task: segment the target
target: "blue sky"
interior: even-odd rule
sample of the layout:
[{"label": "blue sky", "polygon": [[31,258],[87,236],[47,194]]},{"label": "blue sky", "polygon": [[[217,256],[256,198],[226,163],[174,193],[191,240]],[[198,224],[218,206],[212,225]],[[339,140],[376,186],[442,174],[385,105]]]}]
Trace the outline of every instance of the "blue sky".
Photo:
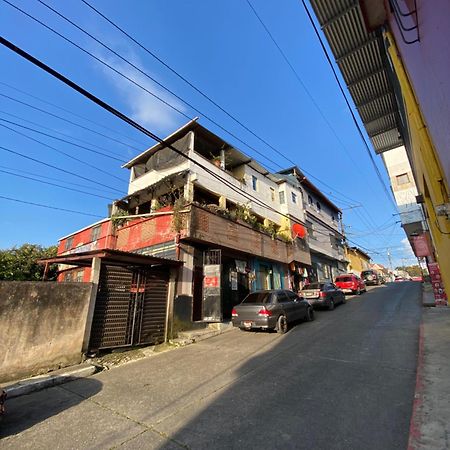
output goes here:
[{"label": "blue sky", "polygon": [[[92,4],[120,25],[252,130],[300,166],[334,189],[313,180],[343,211],[348,237],[370,251],[374,260],[387,264],[387,247],[391,249],[394,265],[414,262],[394,208],[387,198],[373,168],[302,6],[298,0],[251,2],[299,74],[304,85],[300,84],[271,41],[245,0],[214,2],[205,0],[116,2],[92,0]],[[154,142],[121,122],[7,49],[0,47],[0,123],[53,147],[49,148],[0,125],[1,146],[80,175],[83,179],[0,149],[0,196],[82,212],[92,216],[47,209],[0,198],[3,228],[0,249],[29,242],[52,246],[59,238],[106,216],[108,203],[125,195],[129,173],[119,166]],[[185,115],[180,114],[103,66],[90,57],[1,1],[0,6],[0,27],[3,36],[45,62],[156,133],[164,136],[198,114],[34,0],[10,0],[15,4],[99,57],[171,104]],[[261,152],[265,158],[257,154],[200,115],[200,122],[273,170],[277,169],[266,157],[285,167],[292,165],[238,125],[109,25],[79,0],[68,2],[45,1],[121,54],[228,130]],[[15,176],[11,173],[68,186],[100,197],[62,189]],[[33,105],[102,134],[97,134],[17,102],[5,96]],[[80,148],[34,132],[23,125],[88,148]],[[374,157],[387,185],[388,181],[380,156]],[[15,90],[20,90],[58,106],[62,110]]]}]

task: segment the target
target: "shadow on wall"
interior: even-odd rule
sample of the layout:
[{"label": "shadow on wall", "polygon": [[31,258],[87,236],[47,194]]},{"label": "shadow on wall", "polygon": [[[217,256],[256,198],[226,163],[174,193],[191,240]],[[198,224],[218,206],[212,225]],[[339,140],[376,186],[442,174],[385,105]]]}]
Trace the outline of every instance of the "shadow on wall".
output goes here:
[{"label": "shadow on wall", "polygon": [[[57,386],[22,396],[13,398],[6,401],[6,414],[1,418],[0,429],[0,439],[10,436],[18,434],[52,417],[81,403],[102,390],[102,383],[96,379],[90,378],[79,378],[63,385]],[[83,395],[77,394],[64,388],[75,382],[80,387]]]}]

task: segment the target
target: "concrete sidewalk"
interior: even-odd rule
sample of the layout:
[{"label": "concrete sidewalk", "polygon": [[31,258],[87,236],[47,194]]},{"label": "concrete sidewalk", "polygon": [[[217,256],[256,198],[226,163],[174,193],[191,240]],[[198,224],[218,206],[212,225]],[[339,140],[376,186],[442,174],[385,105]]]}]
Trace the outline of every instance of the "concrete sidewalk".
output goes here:
[{"label": "concrete sidewalk", "polygon": [[449,421],[450,413],[450,308],[446,307],[423,308],[422,323],[420,333],[420,344],[418,360],[416,389],[410,433],[409,449],[450,449],[450,425]]}]

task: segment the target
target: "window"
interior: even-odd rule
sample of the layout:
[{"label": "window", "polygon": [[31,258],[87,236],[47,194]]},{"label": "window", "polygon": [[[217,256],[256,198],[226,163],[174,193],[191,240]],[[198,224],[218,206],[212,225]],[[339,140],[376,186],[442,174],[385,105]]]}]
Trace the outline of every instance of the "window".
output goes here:
[{"label": "window", "polygon": [[101,227],[100,225],[93,227],[91,233],[91,241],[95,241],[100,237]]},{"label": "window", "polygon": [[67,238],[65,244],[65,250],[68,250],[72,248],[73,246],[73,236],[71,236]]},{"label": "window", "polygon": [[316,202],[317,211],[320,212],[321,210],[321,204],[318,202]]},{"label": "window", "polygon": [[309,205],[313,205],[313,200],[311,196],[312,195],[308,195],[308,203]]},{"label": "window", "polygon": [[270,189],[270,193],[271,199],[274,203],[275,200],[275,192],[274,188],[271,187]]},{"label": "window", "polygon": [[298,297],[294,292],[290,291],[286,291],[286,293],[290,301],[294,301],[298,300]]},{"label": "window", "polygon": [[407,173],[405,173],[396,176],[397,185],[401,185],[409,183],[410,181],[409,177]]},{"label": "window", "polygon": [[285,292],[284,292],[281,291],[276,294],[277,295],[277,299],[278,303],[286,303],[290,301],[292,301],[287,297]]},{"label": "window", "polygon": [[306,221],[306,223],[305,224],[307,229],[308,235],[311,238],[315,237],[314,236],[313,224],[310,222]]},{"label": "window", "polygon": [[285,192],[280,190],[279,195],[280,204],[285,204]]},{"label": "window", "polygon": [[252,187],[254,191],[257,191],[257,177],[253,175],[252,176]]},{"label": "window", "polygon": [[336,222],[336,219],[335,215],[332,215],[331,218],[333,222]]},{"label": "window", "polygon": [[291,192],[292,203],[296,204],[297,202],[297,195],[293,192]]},{"label": "window", "polygon": [[263,292],[256,292],[248,295],[242,302],[242,303],[261,304],[270,303],[272,299],[272,295],[271,293]]}]

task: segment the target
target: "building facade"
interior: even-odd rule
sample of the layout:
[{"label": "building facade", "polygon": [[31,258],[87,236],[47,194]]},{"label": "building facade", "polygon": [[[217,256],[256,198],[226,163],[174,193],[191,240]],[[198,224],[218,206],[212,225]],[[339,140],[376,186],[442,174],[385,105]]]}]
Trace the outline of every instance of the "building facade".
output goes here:
[{"label": "building facade", "polygon": [[361,276],[361,272],[371,268],[371,257],[363,251],[357,247],[350,247],[346,246],[346,253],[348,261],[348,267],[347,269],[348,273],[352,273],[358,276]]},{"label": "building facade", "polygon": [[376,153],[383,154],[387,151],[384,161],[389,160],[388,153],[400,147],[405,148],[418,194],[418,201],[422,204],[432,246],[426,256],[428,266],[433,265],[433,271],[438,271],[447,292],[450,288],[450,214],[449,187],[450,161],[448,125],[450,118],[450,82],[448,76],[450,65],[450,54],[447,49],[450,30],[446,23],[450,10],[450,4],[444,0],[429,1],[389,0],[361,0],[354,2],[327,0],[311,0],[312,5],[366,129]]}]

